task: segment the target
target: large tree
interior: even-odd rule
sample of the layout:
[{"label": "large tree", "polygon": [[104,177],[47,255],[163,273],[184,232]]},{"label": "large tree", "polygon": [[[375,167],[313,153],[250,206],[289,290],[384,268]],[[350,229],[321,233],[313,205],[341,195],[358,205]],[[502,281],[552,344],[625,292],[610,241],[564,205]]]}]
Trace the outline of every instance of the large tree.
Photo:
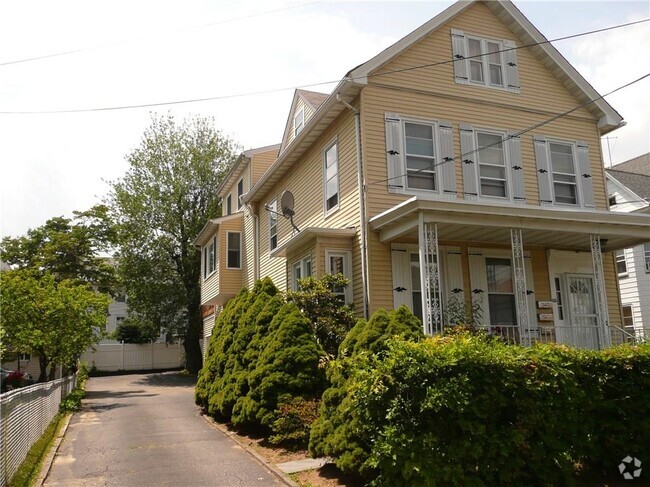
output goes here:
[{"label": "large tree", "polygon": [[188,371],[197,372],[201,366],[201,355],[199,341],[202,324],[200,308],[200,256],[191,243],[208,219],[217,216],[220,205],[215,191],[226,172],[235,160],[237,148],[235,143],[214,129],[211,119],[197,117],[177,123],[171,115],[153,116],[151,125],[145,132],[139,146],[126,156],[130,167],[124,177],[112,183],[112,190],[109,200],[117,222],[119,247],[119,273],[128,296],[130,309],[143,318],[183,338]]},{"label": "large tree", "polygon": [[89,285],[79,284],[77,280],[64,279],[58,281],[51,272],[38,273],[31,269],[21,269],[3,272],[0,293],[2,305],[2,312],[0,316],[0,328],[12,350],[16,352],[34,353],[38,355],[40,368],[39,382],[47,380],[47,367],[51,365],[50,380],[57,364],[69,367],[74,367],[80,355],[101,337],[101,330],[106,322],[106,315],[110,298],[105,294],[92,290]]},{"label": "large tree", "polygon": [[43,226],[28,230],[27,235],[16,237],[5,237],[0,244],[0,259],[15,269],[30,269],[35,275],[49,273],[58,281],[73,280],[78,283],[89,284],[105,292],[114,291],[114,267],[110,260],[106,258],[114,242],[115,234],[109,218],[108,207],[104,205],[98,205],[84,212],[74,211],[72,219],[61,216],[48,219]]}]

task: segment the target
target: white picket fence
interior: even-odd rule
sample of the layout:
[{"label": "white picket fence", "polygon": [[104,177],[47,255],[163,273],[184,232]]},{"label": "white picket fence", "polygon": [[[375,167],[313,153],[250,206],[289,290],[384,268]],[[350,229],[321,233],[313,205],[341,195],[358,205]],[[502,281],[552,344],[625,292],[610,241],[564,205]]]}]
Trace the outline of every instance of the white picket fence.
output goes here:
[{"label": "white picket fence", "polygon": [[76,387],[76,374],[67,377],[14,390],[0,395],[0,487],[7,485],[27,455],[30,448],[41,436],[58,411],[60,402]]},{"label": "white picket fence", "polygon": [[80,361],[86,363],[89,369],[94,365],[99,371],[136,370],[158,370],[178,368],[183,365],[183,355],[180,343],[174,343],[170,344],[162,343],[132,344],[118,343],[114,344],[98,344],[94,350],[89,350],[81,356]]}]

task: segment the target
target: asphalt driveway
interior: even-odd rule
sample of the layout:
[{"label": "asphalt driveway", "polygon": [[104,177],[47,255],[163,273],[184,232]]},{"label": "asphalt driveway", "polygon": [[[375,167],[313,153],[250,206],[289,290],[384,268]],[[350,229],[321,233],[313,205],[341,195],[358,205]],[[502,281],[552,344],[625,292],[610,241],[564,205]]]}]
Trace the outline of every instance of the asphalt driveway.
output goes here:
[{"label": "asphalt driveway", "polygon": [[282,485],[278,479],[228,437],[208,424],[200,415],[193,401],[194,382],[191,378],[172,372],[92,378],[87,382],[87,393],[81,411],[73,416],[44,485],[53,486],[272,486]]}]

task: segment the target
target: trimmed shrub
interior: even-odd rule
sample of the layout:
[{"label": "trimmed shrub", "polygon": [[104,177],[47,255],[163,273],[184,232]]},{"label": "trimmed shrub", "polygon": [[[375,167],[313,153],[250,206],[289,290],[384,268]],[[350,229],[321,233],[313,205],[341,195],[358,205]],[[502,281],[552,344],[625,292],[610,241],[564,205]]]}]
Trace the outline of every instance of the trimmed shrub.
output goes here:
[{"label": "trimmed shrub", "polygon": [[323,395],[320,413],[311,430],[309,446],[310,453],[315,456],[330,456],[336,458],[337,466],[346,472],[363,472],[363,462],[370,452],[370,447],[359,435],[359,422],[350,409],[354,407],[350,393],[350,370],[357,360],[366,360],[369,355],[381,355],[386,349],[389,340],[398,335],[407,340],[420,340],[423,336],[420,320],[404,305],[394,311],[377,310],[368,321],[360,319],[348,334],[340,346],[338,359],[329,363],[326,374],[331,384]]},{"label": "trimmed shrub", "polygon": [[[350,360],[343,407],[338,411],[352,435],[339,435],[337,449],[332,449],[339,467],[374,474],[376,485],[561,485],[574,483],[576,465],[610,471],[626,454],[648,459],[650,449],[650,345],[617,347],[601,352],[583,351],[553,344],[528,348],[508,345],[477,334],[460,333],[455,336],[430,338],[418,344],[400,339],[391,340],[383,355],[360,354]],[[349,445],[343,444],[350,438],[355,441]]]},{"label": "trimmed shrub", "polygon": [[237,415],[233,415],[232,420],[235,425],[243,425],[254,423],[269,428],[277,417],[278,405],[293,397],[312,396],[320,393],[324,387],[324,374],[319,364],[324,354],[313,334],[310,322],[293,303],[285,303],[271,321],[266,336],[259,343],[260,352],[255,365],[248,374],[248,392]]},{"label": "trimmed shrub", "polygon": [[315,398],[307,399],[298,397],[279,403],[278,408],[277,417],[271,426],[272,434],[269,439],[271,443],[288,445],[301,446],[308,444],[311,426],[317,418],[321,401]]}]

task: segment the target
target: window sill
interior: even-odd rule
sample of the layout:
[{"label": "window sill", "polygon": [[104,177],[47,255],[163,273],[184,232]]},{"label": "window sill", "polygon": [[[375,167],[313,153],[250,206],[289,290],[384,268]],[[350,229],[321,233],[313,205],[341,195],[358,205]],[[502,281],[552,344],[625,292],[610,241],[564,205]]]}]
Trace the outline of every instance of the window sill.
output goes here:
[{"label": "window sill", "polygon": [[217,269],[216,269],[212,271],[203,279],[203,283],[204,282],[208,281],[211,277],[217,273]]}]

